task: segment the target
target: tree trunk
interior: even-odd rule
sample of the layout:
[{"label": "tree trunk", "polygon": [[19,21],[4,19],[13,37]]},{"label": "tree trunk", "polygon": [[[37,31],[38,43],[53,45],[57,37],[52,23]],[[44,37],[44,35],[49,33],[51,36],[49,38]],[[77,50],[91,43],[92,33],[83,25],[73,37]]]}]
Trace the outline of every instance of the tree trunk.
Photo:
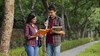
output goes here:
[{"label": "tree trunk", "polygon": [[80,39],[81,37],[81,32],[82,31],[78,30],[76,36],[77,39]]},{"label": "tree trunk", "polygon": [[45,10],[44,13],[43,13],[45,18],[49,17],[48,16],[48,0],[42,0],[43,5]]},{"label": "tree trunk", "polygon": [[83,30],[80,31],[82,31],[82,35],[80,36],[85,37],[85,33],[86,33],[87,26],[89,23],[90,22],[86,22],[85,27],[84,25]]},{"label": "tree trunk", "polygon": [[[42,0],[43,5],[45,10],[44,14],[44,18],[48,18],[48,0]],[[43,39],[43,55],[41,56],[46,56],[46,34],[45,37]],[[47,27],[46,26],[46,28],[47,28]]]},{"label": "tree trunk", "polygon": [[[61,15],[62,17],[62,21],[64,25],[63,24],[63,29],[65,32],[65,25],[64,20],[65,22],[64,17],[64,13],[65,15],[64,10],[64,1],[62,1],[62,11]],[[65,38],[65,34],[62,39],[62,42]]]},{"label": "tree trunk", "polygon": [[2,38],[0,44],[1,44],[0,47],[1,51],[0,49],[1,53],[5,56],[8,56],[8,51],[10,44],[10,40],[12,32],[13,25],[14,21],[14,0],[4,0],[5,5],[4,10],[4,20],[2,24],[2,30],[1,35],[2,33],[1,38]]},{"label": "tree trunk", "polygon": [[71,27],[69,20],[68,13],[66,11],[65,13],[67,24],[66,23],[67,30],[67,34],[66,35],[69,40],[71,39],[71,30],[72,32]]}]

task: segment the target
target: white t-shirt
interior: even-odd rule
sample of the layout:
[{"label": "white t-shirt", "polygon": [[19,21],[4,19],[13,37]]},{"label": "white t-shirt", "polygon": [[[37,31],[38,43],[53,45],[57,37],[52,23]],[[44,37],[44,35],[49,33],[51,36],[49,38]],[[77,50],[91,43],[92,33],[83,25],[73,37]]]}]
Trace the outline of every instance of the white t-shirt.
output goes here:
[{"label": "white t-shirt", "polygon": [[[36,40],[38,40],[38,37],[36,37]],[[37,29],[34,30],[37,32]]]}]

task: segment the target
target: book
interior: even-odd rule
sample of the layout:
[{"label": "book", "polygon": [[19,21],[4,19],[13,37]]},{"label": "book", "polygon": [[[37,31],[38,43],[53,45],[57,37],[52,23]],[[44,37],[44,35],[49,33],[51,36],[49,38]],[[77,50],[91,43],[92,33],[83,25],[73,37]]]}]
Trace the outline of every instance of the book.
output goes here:
[{"label": "book", "polygon": [[62,26],[53,26],[52,29],[56,31],[61,31],[62,30]]},{"label": "book", "polygon": [[62,26],[54,26],[51,28],[55,31],[53,32],[61,35],[65,34],[64,30],[63,32],[62,30]]},{"label": "book", "polygon": [[34,35],[40,34],[44,35],[49,32],[50,29],[39,29],[37,33]]}]

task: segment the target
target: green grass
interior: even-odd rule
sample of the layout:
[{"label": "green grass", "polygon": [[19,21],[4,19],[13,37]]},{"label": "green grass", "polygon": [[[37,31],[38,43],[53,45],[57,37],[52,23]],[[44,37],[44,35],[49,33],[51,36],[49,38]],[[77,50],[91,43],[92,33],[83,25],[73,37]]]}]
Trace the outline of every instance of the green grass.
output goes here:
[{"label": "green grass", "polygon": [[24,47],[19,47],[15,49],[10,49],[9,54],[9,56],[26,56],[25,50]]},{"label": "green grass", "polygon": [[100,42],[98,43],[97,43],[91,46],[84,51],[77,55],[78,56],[100,56]]},{"label": "green grass", "polygon": [[[87,38],[81,38],[83,39],[75,40],[69,40],[71,41],[67,40],[63,41],[61,44],[61,52],[75,47],[81,45],[85,44],[86,43],[90,42],[91,39]],[[26,56],[26,53],[24,47],[17,47],[19,48],[11,49],[9,51],[9,56]],[[42,46],[39,50],[39,56],[44,56],[42,49]],[[2,56],[1,54],[0,56]]]},{"label": "green grass", "polygon": [[[25,53],[25,48],[23,47],[20,48],[12,49],[9,51],[9,56],[27,56],[26,51]],[[39,56],[42,56],[42,47],[40,47],[39,52]]]}]

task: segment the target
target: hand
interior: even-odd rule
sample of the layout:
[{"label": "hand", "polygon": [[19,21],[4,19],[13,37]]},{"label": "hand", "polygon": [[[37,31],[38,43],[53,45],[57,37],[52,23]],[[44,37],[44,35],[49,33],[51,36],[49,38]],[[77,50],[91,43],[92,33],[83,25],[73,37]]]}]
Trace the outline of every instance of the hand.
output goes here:
[{"label": "hand", "polygon": [[64,31],[59,31],[58,33],[62,35],[66,34],[65,33]]},{"label": "hand", "polygon": [[44,24],[47,28],[48,24],[48,19],[45,23],[44,21]]},{"label": "hand", "polygon": [[51,27],[50,32],[51,33],[55,33],[55,29],[54,31]]},{"label": "hand", "polygon": [[29,36],[32,38],[36,38],[38,36]]},{"label": "hand", "polygon": [[56,31],[51,29],[50,32],[52,33],[61,34],[59,35],[64,35],[66,33],[63,31]]},{"label": "hand", "polygon": [[30,36],[31,38],[35,38],[39,35],[38,34],[34,34],[36,35],[32,34],[34,35]]},{"label": "hand", "polygon": [[38,34],[38,36],[42,38],[43,37],[45,37],[41,34]]}]

